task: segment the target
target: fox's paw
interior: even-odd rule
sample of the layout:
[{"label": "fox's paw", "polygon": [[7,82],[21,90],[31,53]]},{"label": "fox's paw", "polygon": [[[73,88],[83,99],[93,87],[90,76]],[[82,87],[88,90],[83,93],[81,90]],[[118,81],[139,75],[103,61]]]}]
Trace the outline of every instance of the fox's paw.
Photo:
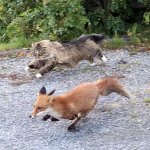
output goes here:
[{"label": "fox's paw", "polygon": [[59,119],[52,117],[51,116],[51,120],[52,122],[59,121]]},{"label": "fox's paw", "polygon": [[41,78],[43,76],[39,73],[37,73],[36,76],[36,78]]},{"label": "fox's paw", "polygon": [[70,130],[71,132],[76,130],[75,126],[71,126],[73,125],[70,126],[67,128],[69,132]]},{"label": "fox's paw", "polygon": [[72,132],[76,132],[80,130],[78,129],[73,125],[71,125],[67,128],[68,130],[68,131]]},{"label": "fox's paw", "polygon": [[42,119],[43,121],[47,121],[51,116],[49,115],[45,115]]}]

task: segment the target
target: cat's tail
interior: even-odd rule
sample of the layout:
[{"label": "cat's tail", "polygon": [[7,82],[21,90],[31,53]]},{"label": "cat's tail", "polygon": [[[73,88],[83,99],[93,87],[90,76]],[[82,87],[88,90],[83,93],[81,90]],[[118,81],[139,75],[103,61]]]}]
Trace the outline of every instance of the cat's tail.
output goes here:
[{"label": "cat's tail", "polygon": [[100,34],[95,34],[83,35],[78,38],[78,40],[79,40],[83,41],[81,40],[86,41],[88,39],[89,39],[97,43],[103,41],[101,40],[105,39],[105,35],[102,33]]},{"label": "cat's tail", "polygon": [[103,34],[91,34],[87,35],[82,35],[78,38],[70,41],[66,41],[62,43],[67,44],[76,44],[83,43],[87,40],[89,39],[90,40],[94,41],[96,43],[100,43],[105,37],[105,35]]}]

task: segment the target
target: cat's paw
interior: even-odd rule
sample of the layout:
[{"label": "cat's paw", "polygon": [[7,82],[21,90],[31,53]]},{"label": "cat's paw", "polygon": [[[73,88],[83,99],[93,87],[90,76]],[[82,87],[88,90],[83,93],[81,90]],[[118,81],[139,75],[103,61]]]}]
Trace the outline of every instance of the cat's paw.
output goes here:
[{"label": "cat's paw", "polygon": [[106,63],[107,62],[107,58],[103,55],[102,60],[103,63]]},{"label": "cat's paw", "polygon": [[95,66],[97,64],[94,62],[89,64],[91,65],[89,66]]},{"label": "cat's paw", "polygon": [[27,65],[25,68],[26,73],[29,69],[29,67]]},{"label": "cat's paw", "polygon": [[39,73],[37,73],[36,76],[36,78],[41,78],[43,76]]}]

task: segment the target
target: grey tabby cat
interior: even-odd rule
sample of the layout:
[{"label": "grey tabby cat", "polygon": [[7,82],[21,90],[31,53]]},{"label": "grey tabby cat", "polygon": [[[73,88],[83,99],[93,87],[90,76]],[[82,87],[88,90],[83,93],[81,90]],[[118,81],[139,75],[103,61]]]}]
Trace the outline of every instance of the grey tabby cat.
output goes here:
[{"label": "grey tabby cat", "polygon": [[101,50],[98,44],[106,37],[102,34],[91,34],[89,35],[85,35],[78,38],[74,40],[61,43],[56,41],[52,42],[48,40],[43,40],[33,44],[31,48],[34,59],[30,62],[26,68],[26,70],[31,69],[38,69],[38,73],[36,75],[37,78],[39,78],[43,76],[46,73],[50,71],[55,67],[57,66],[74,67],[78,62],[83,60],[87,60],[92,63],[94,62],[94,58],[96,57],[100,59],[103,62],[107,62],[107,61],[106,57],[102,54]]}]

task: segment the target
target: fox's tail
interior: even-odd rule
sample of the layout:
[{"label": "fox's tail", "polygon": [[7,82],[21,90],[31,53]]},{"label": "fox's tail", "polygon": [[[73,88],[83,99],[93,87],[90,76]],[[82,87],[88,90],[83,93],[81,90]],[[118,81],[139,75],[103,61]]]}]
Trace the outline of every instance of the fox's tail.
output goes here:
[{"label": "fox's tail", "polygon": [[118,80],[113,77],[105,77],[100,80],[96,81],[96,85],[98,86],[100,92],[100,96],[101,95],[105,96],[108,95],[113,92],[117,93],[128,98],[130,98],[130,95],[129,94],[124,87],[120,84]]}]

